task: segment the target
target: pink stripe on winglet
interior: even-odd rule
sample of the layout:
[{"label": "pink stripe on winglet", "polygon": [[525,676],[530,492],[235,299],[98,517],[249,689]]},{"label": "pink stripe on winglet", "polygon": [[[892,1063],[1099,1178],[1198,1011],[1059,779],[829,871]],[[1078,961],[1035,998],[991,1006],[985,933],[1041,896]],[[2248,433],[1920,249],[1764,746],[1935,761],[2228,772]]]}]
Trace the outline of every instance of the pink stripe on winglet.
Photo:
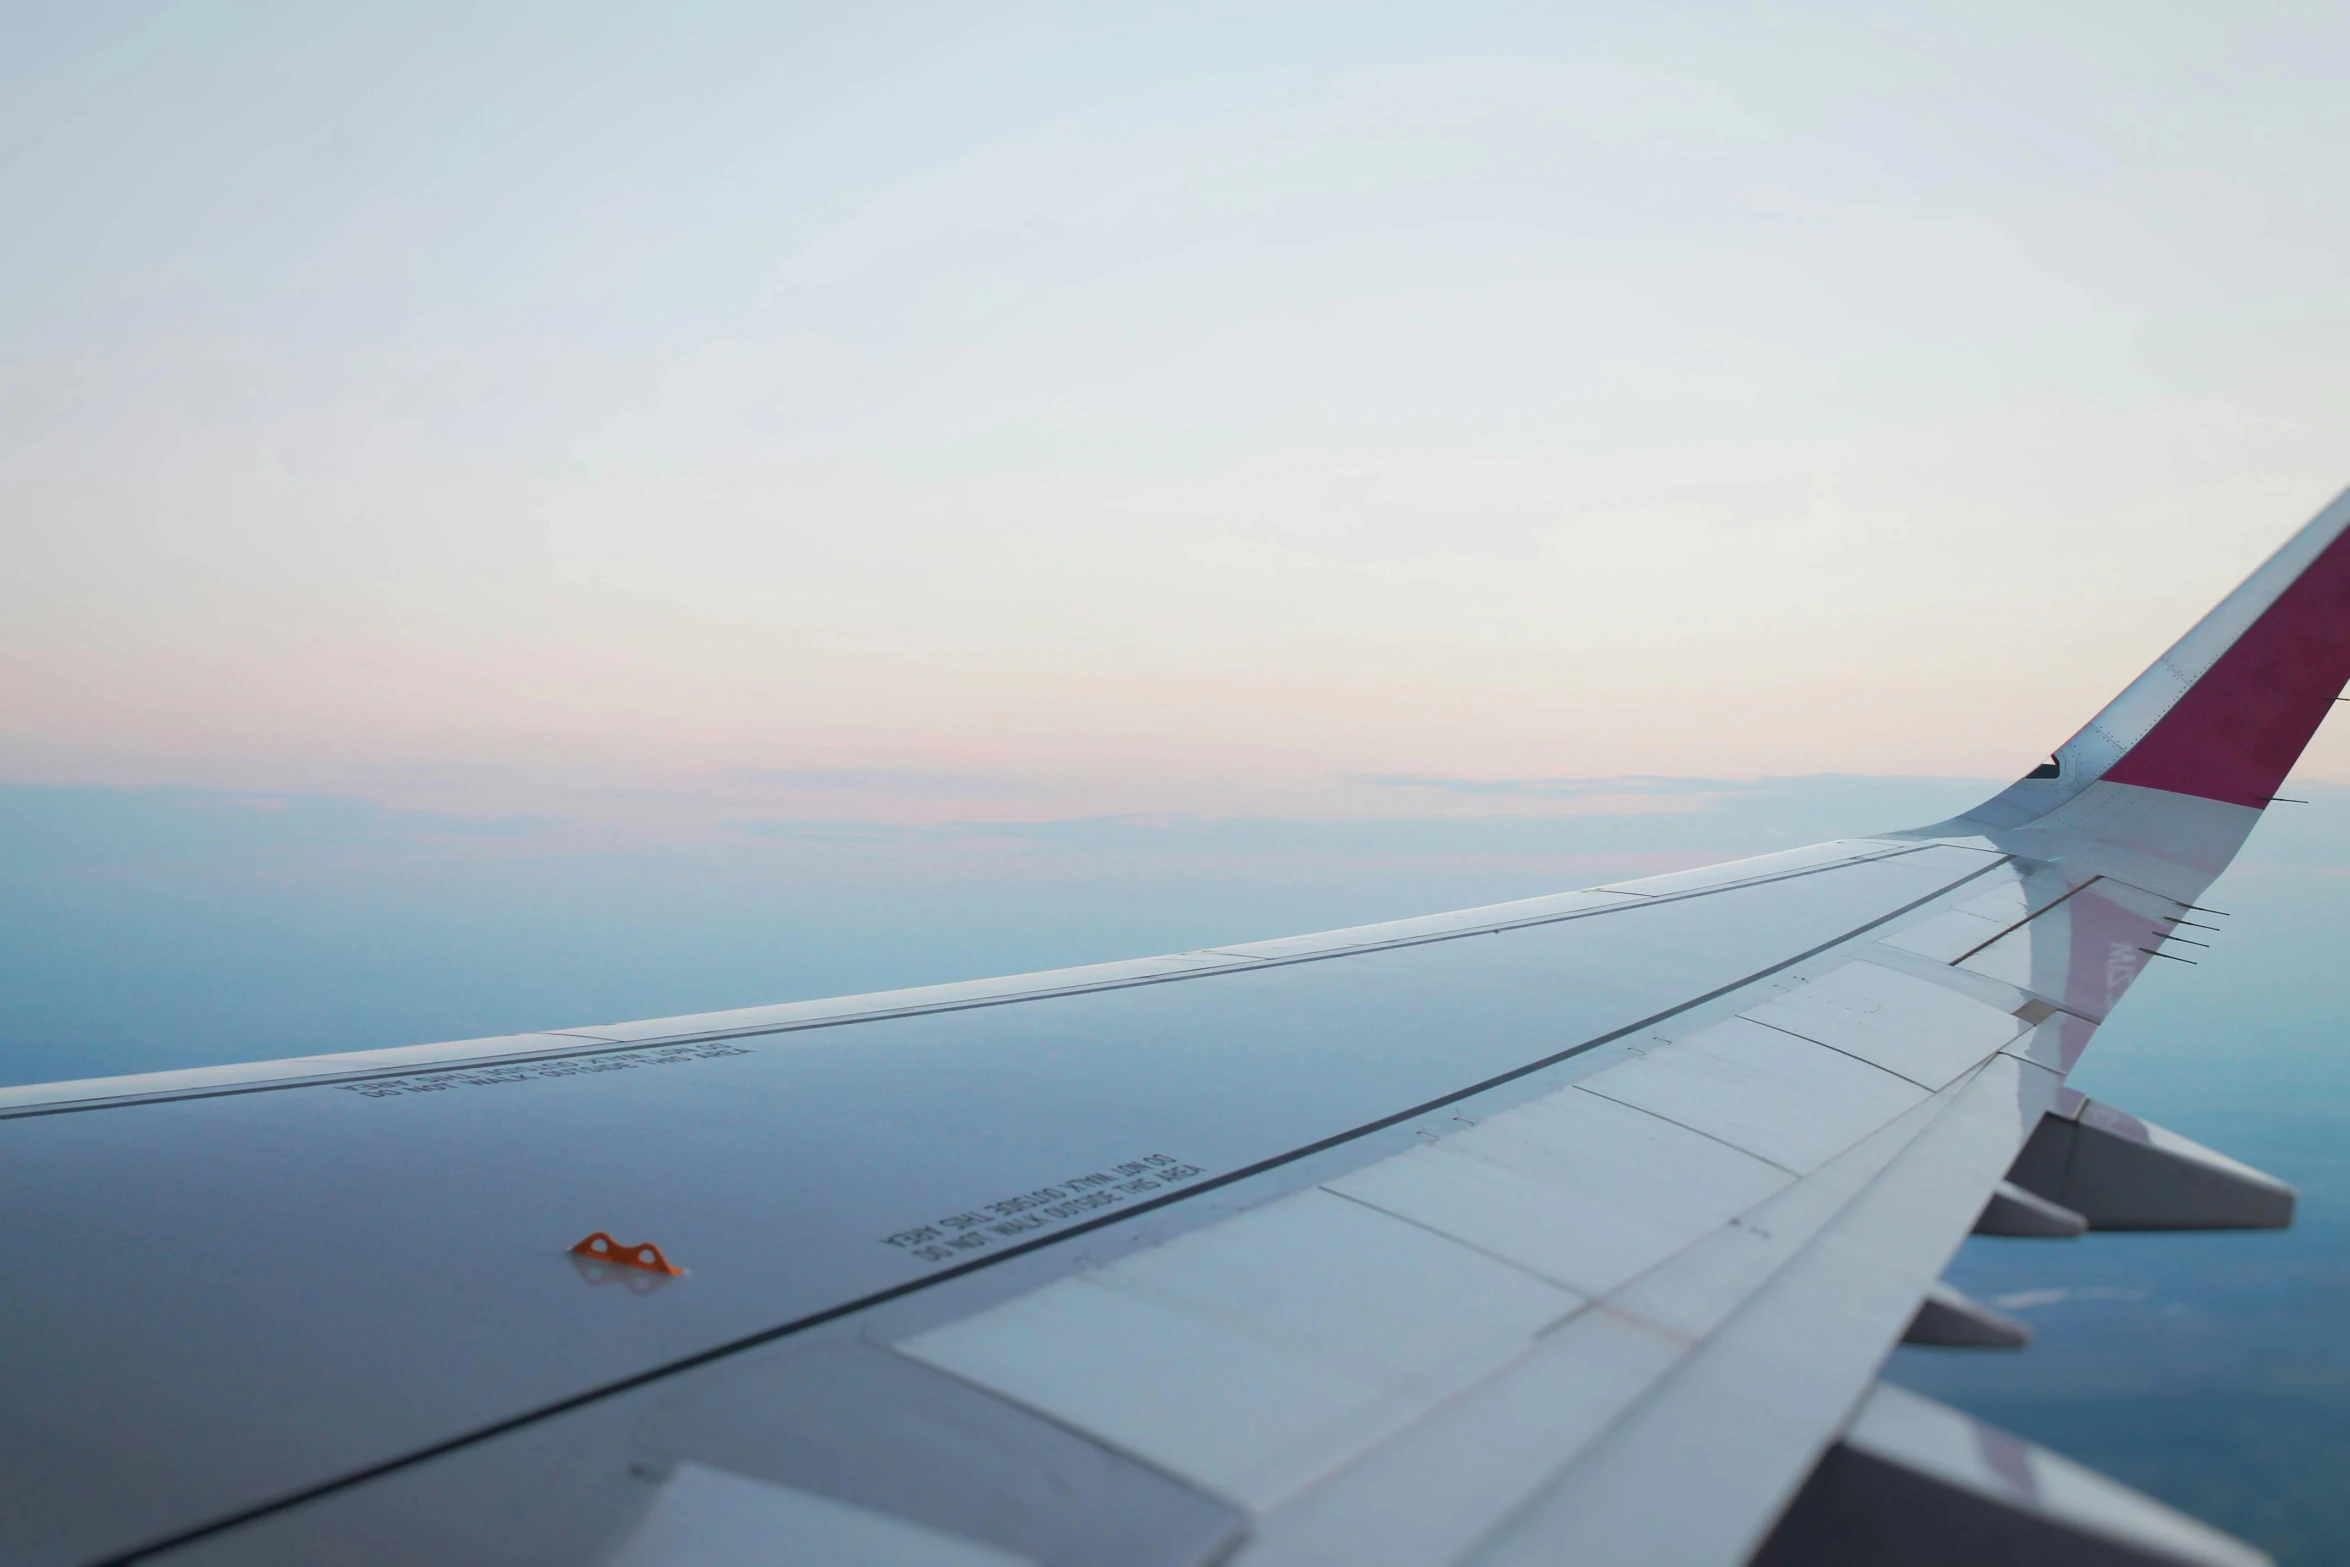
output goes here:
[{"label": "pink stripe on winglet", "polygon": [[2350,531],[2332,541],[2136,745],[2105,772],[2105,780],[2258,807],[2273,797],[2350,676]]}]

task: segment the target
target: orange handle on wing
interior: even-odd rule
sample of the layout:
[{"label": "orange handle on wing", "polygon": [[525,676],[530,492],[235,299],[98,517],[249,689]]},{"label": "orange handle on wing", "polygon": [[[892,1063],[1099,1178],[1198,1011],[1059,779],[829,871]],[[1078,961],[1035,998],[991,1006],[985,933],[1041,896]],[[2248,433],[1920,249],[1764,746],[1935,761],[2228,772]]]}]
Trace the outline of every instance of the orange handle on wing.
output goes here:
[{"label": "orange handle on wing", "polygon": [[616,1242],[604,1231],[596,1231],[569,1249],[572,1253],[600,1261],[669,1276],[681,1276],[683,1270],[669,1263],[658,1247],[649,1243],[632,1246],[623,1246]]}]

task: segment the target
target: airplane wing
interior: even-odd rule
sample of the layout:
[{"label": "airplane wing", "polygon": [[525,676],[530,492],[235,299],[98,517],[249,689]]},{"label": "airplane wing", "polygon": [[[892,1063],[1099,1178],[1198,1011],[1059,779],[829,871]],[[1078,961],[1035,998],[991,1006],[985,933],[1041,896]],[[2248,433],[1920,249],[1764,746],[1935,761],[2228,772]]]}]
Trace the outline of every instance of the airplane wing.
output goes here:
[{"label": "airplane wing", "polygon": [[1958,820],[1692,871],[1391,924],[973,984],[405,1049],[0,1090],[0,1558],[12,1563],[823,1563],[1342,1567],[1439,1563],[2258,1562],[2258,1553],[2061,1459],[1875,1379],[1896,1342],[2014,1344],[2022,1329],[1936,1281],[1966,1235],[2284,1224],[2291,1188],[2069,1089],[2065,1076],[2146,965],[2194,957],[2199,898],[2241,845],[2350,674],[2350,496],[2336,501],[2036,772]]}]

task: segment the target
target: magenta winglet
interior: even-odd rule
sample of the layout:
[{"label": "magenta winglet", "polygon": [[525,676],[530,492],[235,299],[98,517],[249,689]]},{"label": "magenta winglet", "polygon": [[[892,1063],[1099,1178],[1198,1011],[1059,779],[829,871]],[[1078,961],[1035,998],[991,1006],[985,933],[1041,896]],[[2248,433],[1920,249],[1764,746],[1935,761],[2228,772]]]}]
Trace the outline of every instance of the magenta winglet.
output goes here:
[{"label": "magenta winglet", "polygon": [[2257,808],[2271,800],[2350,676],[2350,532],[2334,539],[2149,731],[2104,773],[2105,781],[2196,796]]}]

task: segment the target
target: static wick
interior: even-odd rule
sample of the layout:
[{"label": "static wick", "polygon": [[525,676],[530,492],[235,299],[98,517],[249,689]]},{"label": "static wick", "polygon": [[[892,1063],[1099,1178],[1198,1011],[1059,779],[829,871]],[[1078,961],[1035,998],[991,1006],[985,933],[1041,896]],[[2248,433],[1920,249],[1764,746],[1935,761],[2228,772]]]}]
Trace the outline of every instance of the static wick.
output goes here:
[{"label": "static wick", "polygon": [[2199,966],[2196,960],[2190,960],[2178,957],[2175,955],[2146,948],[2140,946],[2137,950],[2152,956],[2159,957],[2186,964],[2190,966]]},{"label": "static wick", "polygon": [[599,1261],[668,1276],[681,1276],[684,1270],[669,1263],[659,1248],[649,1243],[623,1247],[605,1232],[596,1231],[570,1248],[571,1253]]}]

